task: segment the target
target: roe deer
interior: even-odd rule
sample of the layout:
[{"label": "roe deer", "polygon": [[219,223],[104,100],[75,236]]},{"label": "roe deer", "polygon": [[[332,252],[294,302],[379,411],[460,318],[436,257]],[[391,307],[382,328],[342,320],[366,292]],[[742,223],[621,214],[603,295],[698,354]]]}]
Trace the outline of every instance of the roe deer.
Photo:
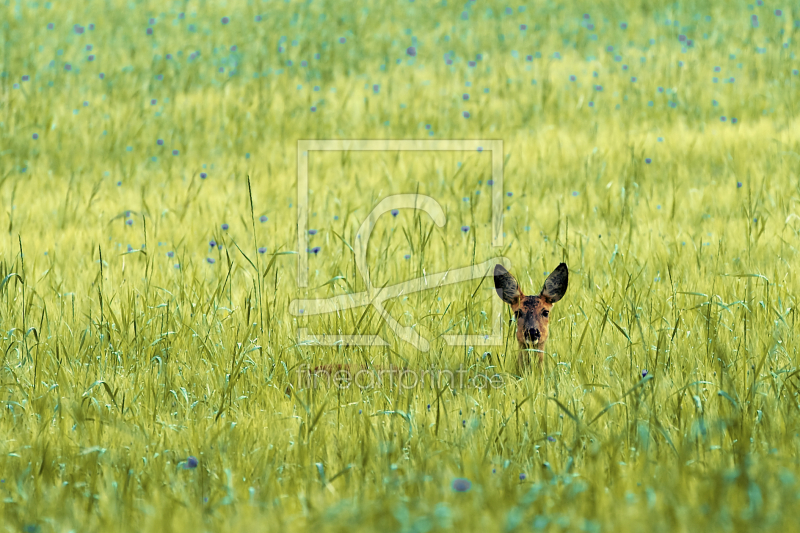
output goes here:
[{"label": "roe deer", "polygon": [[498,296],[506,303],[510,305],[517,321],[517,331],[516,335],[520,349],[518,359],[519,371],[527,371],[530,366],[530,351],[538,352],[538,362],[541,369],[543,364],[544,350],[549,334],[549,315],[553,305],[561,299],[566,292],[568,284],[568,269],[565,263],[561,263],[547,278],[540,294],[536,296],[528,296],[524,295],[516,279],[500,264],[496,265],[494,271],[494,282]]},{"label": "roe deer", "polygon": [[[545,346],[549,335],[549,314],[554,304],[563,298],[568,286],[568,269],[565,263],[561,263],[547,278],[540,293],[535,296],[526,296],[522,291],[516,279],[501,265],[497,264],[494,269],[494,283],[497,294],[506,303],[510,305],[517,322],[516,336],[519,344],[518,367],[521,372],[530,370],[530,351],[538,352],[538,364],[542,367]],[[365,372],[380,375],[386,373],[402,375],[410,369],[391,366],[370,368],[366,365],[332,364],[324,364],[312,368],[304,368],[308,379],[320,375],[330,380],[331,376],[352,379],[354,375],[361,374]],[[291,394],[287,386],[287,394]]]}]

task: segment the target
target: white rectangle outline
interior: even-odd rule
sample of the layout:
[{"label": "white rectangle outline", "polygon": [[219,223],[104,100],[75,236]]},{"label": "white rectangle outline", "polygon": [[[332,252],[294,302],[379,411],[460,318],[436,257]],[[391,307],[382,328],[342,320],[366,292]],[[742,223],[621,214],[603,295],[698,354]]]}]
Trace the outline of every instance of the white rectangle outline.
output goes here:
[{"label": "white rectangle outline", "polygon": [[[503,141],[498,139],[491,140],[298,140],[297,149],[298,269],[297,288],[306,288],[308,284],[308,166],[309,152],[316,151],[490,151],[492,155],[492,247],[503,247]],[[445,342],[449,345],[464,345],[487,346],[502,343],[502,309],[498,309],[496,299],[492,299],[492,335],[444,335]],[[360,344],[365,340],[367,345],[385,345],[386,341],[377,336],[347,336],[323,334],[322,337],[308,333],[308,328],[300,328],[298,332],[300,337],[300,342],[311,342],[322,345],[352,344]]]}]

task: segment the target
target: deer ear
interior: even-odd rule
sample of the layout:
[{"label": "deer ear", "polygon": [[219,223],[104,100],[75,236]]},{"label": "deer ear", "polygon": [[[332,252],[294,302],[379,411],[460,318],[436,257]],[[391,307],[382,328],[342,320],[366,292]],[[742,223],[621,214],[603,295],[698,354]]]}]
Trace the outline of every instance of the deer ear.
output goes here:
[{"label": "deer ear", "polygon": [[515,305],[523,295],[516,280],[502,265],[498,264],[494,270],[494,281],[496,290],[499,297],[506,303],[510,305]]},{"label": "deer ear", "polygon": [[561,263],[546,279],[540,296],[548,303],[552,304],[558,301],[563,297],[567,290],[568,284],[568,269],[565,263]]}]

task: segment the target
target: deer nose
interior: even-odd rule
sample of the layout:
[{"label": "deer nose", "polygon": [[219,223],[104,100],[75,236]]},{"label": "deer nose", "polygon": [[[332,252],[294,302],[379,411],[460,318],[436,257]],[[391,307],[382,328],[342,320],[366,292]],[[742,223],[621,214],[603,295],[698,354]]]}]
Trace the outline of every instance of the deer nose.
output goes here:
[{"label": "deer nose", "polygon": [[538,340],[540,337],[540,333],[538,329],[536,328],[531,328],[526,331],[526,337],[532,340]]}]

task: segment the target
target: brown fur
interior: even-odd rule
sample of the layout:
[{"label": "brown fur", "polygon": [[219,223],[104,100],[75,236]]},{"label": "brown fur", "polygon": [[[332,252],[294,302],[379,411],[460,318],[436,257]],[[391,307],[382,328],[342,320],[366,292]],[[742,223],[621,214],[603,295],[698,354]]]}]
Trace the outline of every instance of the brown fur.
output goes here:
[{"label": "brown fur", "polygon": [[541,369],[543,363],[545,346],[549,336],[549,315],[553,305],[561,299],[566,292],[568,284],[568,269],[565,263],[561,263],[547,278],[539,295],[533,296],[526,296],[522,291],[516,279],[501,265],[495,265],[494,276],[495,287],[499,297],[510,306],[515,316],[517,324],[517,330],[516,335],[520,349],[518,360],[519,369],[526,372],[530,367],[530,352],[535,351],[538,355],[538,362]]}]

